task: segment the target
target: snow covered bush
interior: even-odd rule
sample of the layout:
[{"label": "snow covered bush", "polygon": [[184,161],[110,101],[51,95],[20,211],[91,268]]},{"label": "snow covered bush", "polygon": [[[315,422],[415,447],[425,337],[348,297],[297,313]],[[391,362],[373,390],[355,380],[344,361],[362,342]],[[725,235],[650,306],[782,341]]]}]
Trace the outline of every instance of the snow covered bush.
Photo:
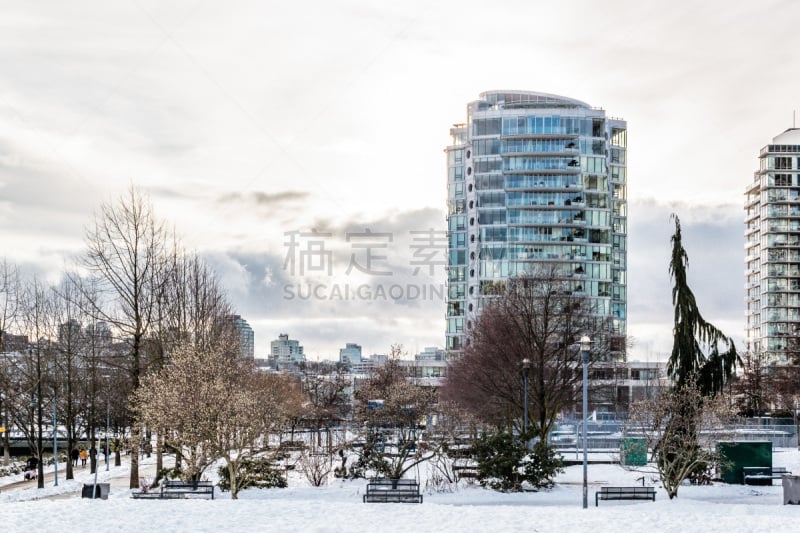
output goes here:
[{"label": "snow covered bush", "polygon": [[[284,475],[275,468],[271,460],[267,458],[253,458],[241,460],[238,464],[238,468],[236,473],[239,489],[244,489],[249,487],[262,488],[283,488],[287,487],[287,481]],[[218,484],[222,491],[230,490],[230,480],[229,467],[226,465],[218,468],[219,481]]]},{"label": "snow covered bush", "polygon": [[517,492],[528,486],[534,489],[551,487],[556,474],[563,470],[561,461],[556,454],[554,448],[541,441],[535,443],[532,450],[526,449],[526,440],[505,431],[491,434],[483,433],[474,445],[474,458],[478,465],[478,479],[482,486],[487,486],[495,490],[506,492]]}]

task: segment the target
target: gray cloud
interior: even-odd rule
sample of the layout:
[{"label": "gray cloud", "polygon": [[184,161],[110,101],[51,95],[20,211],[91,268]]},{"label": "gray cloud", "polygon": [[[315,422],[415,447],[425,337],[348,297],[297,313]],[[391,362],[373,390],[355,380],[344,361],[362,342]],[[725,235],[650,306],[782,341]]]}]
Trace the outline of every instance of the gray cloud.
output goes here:
[{"label": "gray cloud", "polygon": [[238,203],[253,204],[262,207],[274,207],[291,202],[305,200],[311,196],[310,193],[303,191],[284,191],[276,193],[267,193],[259,191],[247,193],[236,192],[227,193],[220,196],[218,202],[225,204]]},{"label": "gray cloud", "polygon": [[670,340],[673,317],[671,298],[672,285],[668,270],[674,225],[669,214],[676,213],[681,220],[683,243],[689,258],[688,281],[695,295],[701,312],[707,320],[720,326],[726,324],[729,328],[724,332],[739,340],[743,335],[743,251],[742,244],[743,222],[742,207],[736,205],[692,206],[682,203],[663,203],[650,199],[631,203],[628,222],[629,234],[628,293],[628,326],[634,330],[638,324],[653,327],[660,324],[662,338],[654,347],[657,352],[664,353],[671,349]]},{"label": "gray cloud", "polygon": [[[285,330],[304,342],[313,353],[327,357],[335,357],[337,349],[346,342],[361,342],[366,350],[385,351],[392,342],[405,343],[410,349],[443,344],[445,306],[444,265],[434,266],[435,274],[430,276],[426,264],[415,274],[411,231],[444,230],[443,211],[435,209],[423,208],[389,213],[385,218],[351,218],[337,224],[319,218],[313,222],[319,232],[329,233],[329,237],[317,238],[331,254],[331,276],[325,271],[300,273],[299,265],[289,265],[286,260],[292,255],[297,262],[302,259],[286,245],[280,250],[263,251],[221,250],[205,253],[204,257],[217,271],[235,306],[255,329],[257,352],[266,354],[269,341]],[[389,272],[388,276],[360,272],[355,266],[348,275],[347,270],[352,260],[365,267],[364,249],[351,247],[345,238],[348,232],[362,234],[366,229],[391,236],[386,248],[374,250],[375,254],[386,257],[373,264],[374,269]]]}]

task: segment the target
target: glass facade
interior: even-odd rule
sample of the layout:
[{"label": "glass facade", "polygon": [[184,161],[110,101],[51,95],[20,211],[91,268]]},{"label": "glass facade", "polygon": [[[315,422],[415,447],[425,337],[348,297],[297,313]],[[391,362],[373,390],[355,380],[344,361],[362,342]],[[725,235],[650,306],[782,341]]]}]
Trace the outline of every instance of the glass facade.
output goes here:
[{"label": "glass facade", "polygon": [[792,128],[774,138],[772,143],[761,149],[758,169],[746,190],[745,217],[746,338],[748,350],[766,354],[771,363],[785,363],[798,349],[800,338],[800,129]]},{"label": "glass facade", "polygon": [[626,335],[626,259],[627,241],[626,174],[627,126],[624,120],[607,117],[605,112],[573,99],[533,92],[482,92],[480,99],[467,105],[467,122],[451,128],[452,142],[447,149],[449,253],[446,345],[450,357],[457,356],[464,345],[468,331],[486,300],[501,292],[507,278],[535,271],[535,265],[555,265],[564,275],[570,289],[589,298],[597,314],[612,319],[613,335]]}]

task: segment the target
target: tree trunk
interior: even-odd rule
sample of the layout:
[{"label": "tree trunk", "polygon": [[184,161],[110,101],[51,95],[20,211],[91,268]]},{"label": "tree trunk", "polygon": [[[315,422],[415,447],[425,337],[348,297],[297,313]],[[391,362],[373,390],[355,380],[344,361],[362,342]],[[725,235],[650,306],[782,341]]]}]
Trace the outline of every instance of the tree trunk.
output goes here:
[{"label": "tree trunk", "polygon": [[159,432],[157,435],[156,467],[156,474],[155,474],[152,486],[154,488],[158,486],[158,484],[163,476],[163,454],[164,442],[163,433]]},{"label": "tree trunk", "polygon": [[157,436],[157,449],[156,464],[156,468],[159,473],[163,470],[163,463],[164,447],[165,441],[162,433]]},{"label": "tree trunk", "polygon": [[44,470],[42,453],[43,447],[43,440],[42,429],[43,425],[42,404],[42,389],[41,385],[42,381],[41,364],[41,353],[37,353],[37,421],[38,425],[37,448],[37,456],[38,460],[37,473],[37,488],[42,489],[44,488]]},{"label": "tree trunk", "polygon": [[129,483],[132,489],[138,488],[139,484],[139,472],[138,468],[139,460],[140,433],[137,427],[132,427],[131,436],[130,440],[131,444],[131,467]]},{"label": "tree trunk", "polygon": [[72,451],[75,447],[74,439],[71,430],[68,426],[67,431],[67,455],[66,476],[66,480],[70,480],[74,479],[73,463],[72,458]]},{"label": "tree trunk", "polygon": [[231,498],[233,500],[237,500],[239,490],[237,474],[237,462],[228,459],[228,469],[230,482]]},{"label": "tree trunk", "polygon": [[10,437],[8,429],[9,428],[7,412],[4,411],[3,416],[4,426],[6,430],[3,434],[2,438],[3,442],[3,462],[4,466],[8,466],[10,463]]},{"label": "tree trunk", "polygon": [[[141,436],[140,428],[132,427],[131,434],[131,444],[132,442],[129,488],[134,489],[139,486],[139,454],[138,454]],[[134,393],[139,389],[140,383],[140,351],[141,334],[135,334],[133,338],[132,357],[132,388]],[[137,322],[141,321],[137,315]]]}]

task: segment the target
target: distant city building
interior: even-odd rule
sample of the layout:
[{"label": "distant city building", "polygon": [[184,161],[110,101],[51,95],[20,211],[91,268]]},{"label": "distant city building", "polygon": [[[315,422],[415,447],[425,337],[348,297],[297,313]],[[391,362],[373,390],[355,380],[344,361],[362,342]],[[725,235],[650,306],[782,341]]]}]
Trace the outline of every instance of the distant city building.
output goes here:
[{"label": "distant city building", "polygon": [[302,347],[297,340],[290,340],[288,334],[279,334],[279,339],[271,341],[271,347],[270,354],[271,358],[275,360],[278,367],[305,362],[305,356]]},{"label": "distant city building", "polygon": [[349,372],[355,375],[368,374],[372,372],[376,367],[375,363],[367,358],[365,358],[357,363],[351,363],[349,367]]},{"label": "distant city building", "polygon": [[[446,348],[449,356],[458,357],[481,310],[491,298],[503,292],[508,278],[536,274],[537,268],[554,268],[561,273],[571,293],[585,296],[595,317],[609,320],[612,338],[618,341],[626,336],[626,141],[626,121],[608,116],[603,110],[572,98],[530,91],[488,91],[467,106],[467,121],[451,128],[452,144],[447,147],[448,229],[448,294],[446,314]],[[623,356],[624,342],[614,342],[614,356]]]},{"label": "distant city building", "polygon": [[448,364],[443,358],[439,359],[416,359],[412,361],[406,360],[399,361],[400,366],[406,370],[409,379],[414,383],[421,386],[439,387],[443,384],[443,380],[446,376]]},{"label": "distant city building", "polygon": [[361,346],[357,344],[353,343],[347,343],[345,348],[340,349],[339,356],[339,362],[343,364],[349,365],[356,364],[361,362]]},{"label": "distant city building", "polygon": [[623,418],[633,403],[648,398],[652,398],[672,384],[667,375],[666,362],[644,362],[636,361],[628,362],[598,361],[593,363],[589,371],[589,410],[601,414],[606,418]]},{"label": "distant city building", "polygon": [[78,337],[81,332],[81,325],[76,319],[71,319],[66,322],[59,325],[58,330],[58,341],[62,344],[73,343],[77,342]]},{"label": "distant city building", "polygon": [[2,332],[0,334],[2,342],[0,345],[0,352],[20,352],[26,350],[29,345],[29,339],[27,335],[18,335]]},{"label": "distant city building", "polygon": [[786,363],[790,353],[800,350],[800,203],[800,128],[790,128],[772,139],[772,143],[760,149],[759,166],[746,190],[745,247],[746,307],[746,347],[748,351],[765,354],[771,363]]},{"label": "distant city building", "polygon": [[383,366],[387,363],[389,359],[388,355],[384,354],[373,354],[369,356],[369,360],[376,366]]},{"label": "distant city building", "polygon": [[109,327],[107,323],[103,321],[97,321],[94,325],[90,325],[86,326],[84,330],[86,335],[89,339],[109,341],[111,340],[111,332]]},{"label": "distant city building", "polygon": [[446,350],[435,347],[425,347],[424,350],[415,356],[415,361],[444,361],[446,358]]},{"label": "distant city building", "polygon": [[239,315],[231,315],[228,317],[239,337],[239,343],[240,357],[252,359],[254,358],[254,332],[246,320],[245,320]]},{"label": "distant city building", "polygon": [[349,367],[352,374],[368,374],[377,368],[386,365],[389,359],[387,355],[383,354],[373,354],[368,357],[362,357],[358,363],[351,363]]}]

